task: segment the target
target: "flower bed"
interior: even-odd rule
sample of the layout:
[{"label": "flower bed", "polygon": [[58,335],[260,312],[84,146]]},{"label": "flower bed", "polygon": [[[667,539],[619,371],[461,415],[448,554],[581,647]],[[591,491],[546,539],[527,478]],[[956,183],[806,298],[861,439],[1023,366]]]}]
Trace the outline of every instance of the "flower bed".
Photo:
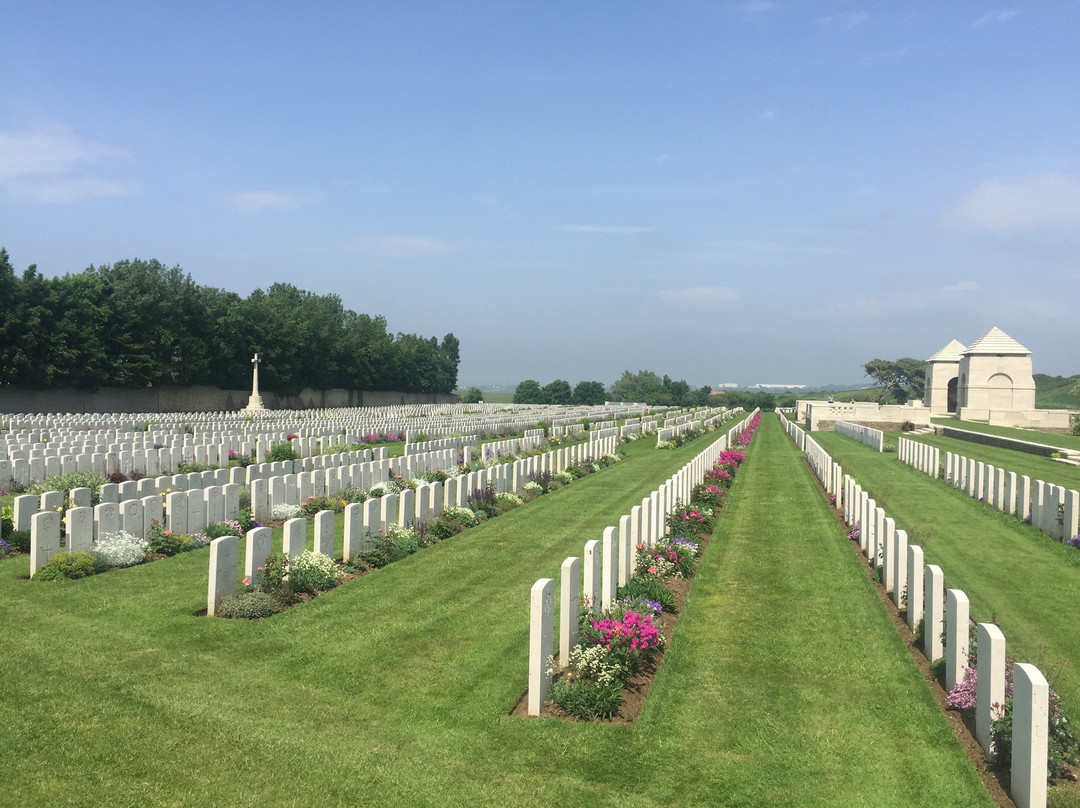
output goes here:
[{"label": "flower bed", "polygon": [[[588,721],[602,720],[632,724],[640,711],[685,598],[737,468],[746,459],[741,447],[748,445],[761,417],[757,414],[737,439],[739,450],[723,453],[706,475],[707,482],[694,488],[690,505],[678,504],[666,523],[670,532],[663,542],[653,547],[638,545],[632,575],[626,586],[619,588],[613,608],[596,613],[585,603],[580,616],[578,642],[570,651],[567,661],[550,659],[548,665],[552,681],[550,700],[542,706],[541,715]],[[515,708],[515,714],[524,714],[527,693]],[[725,471],[726,486],[707,481],[721,479],[718,470]]]}]

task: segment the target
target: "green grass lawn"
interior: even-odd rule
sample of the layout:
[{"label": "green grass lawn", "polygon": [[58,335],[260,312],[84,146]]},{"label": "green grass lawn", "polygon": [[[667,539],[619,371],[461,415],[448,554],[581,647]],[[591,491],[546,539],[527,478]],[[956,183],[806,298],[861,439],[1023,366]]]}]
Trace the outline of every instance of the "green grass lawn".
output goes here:
[{"label": "green grass lawn", "polygon": [[922,545],[927,563],[937,564],[944,570],[946,587],[963,589],[971,600],[972,618],[982,622],[993,617],[1007,637],[1010,653],[1016,652],[1037,664],[1059,667],[1057,686],[1072,714],[1080,712],[1080,673],[1075,666],[1080,660],[1080,627],[1071,617],[1080,592],[1080,553],[1033,528],[899,462],[894,454],[880,454],[832,432],[813,433],[813,437],[848,474],[852,474],[909,536],[909,542]]},{"label": "green grass lawn", "polygon": [[205,603],[208,550],[66,584],[31,583],[26,558],[0,561],[3,696],[0,700],[0,746],[6,753],[0,781],[0,804],[17,806],[330,805],[442,806],[663,805],[989,805],[989,799],[933,702],[831,513],[771,415],[766,417],[708,552],[642,717],[634,729],[508,716],[526,685],[529,588],[538,577],[558,577],[559,566],[721,433],[714,433],[676,451],[655,451],[650,440],[628,445],[629,459],[274,618],[256,623],[193,617]]},{"label": "green grass lawn", "polygon": [[1033,430],[1002,426],[996,426],[978,422],[964,421],[949,417],[935,417],[930,420],[936,426],[949,426],[959,429],[987,434],[1002,436],[1039,444],[1072,449],[1080,449],[1080,437],[1068,434],[1043,432]]},{"label": "green grass lawn", "polygon": [[[1058,462],[1052,459],[1016,450],[993,447],[952,438],[937,436],[930,434],[909,435],[899,432],[886,432],[885,442],[895,445],[900,437],[906,437],[912,440],[937,447],[941,450],[941,467],[945,462],[945,452],[949,451],[977,461],[991,464],[1008,472],[1029,476],[1033,480],[1040,480],[1073,489],[1080,489],[1080,467]],[[890,454],[894,459],[896,454]]]}]

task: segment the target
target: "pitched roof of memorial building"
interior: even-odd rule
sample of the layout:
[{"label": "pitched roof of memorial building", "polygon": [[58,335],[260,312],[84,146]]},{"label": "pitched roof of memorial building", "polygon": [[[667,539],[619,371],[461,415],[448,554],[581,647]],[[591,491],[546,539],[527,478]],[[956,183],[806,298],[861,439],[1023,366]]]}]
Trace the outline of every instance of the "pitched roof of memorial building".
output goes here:
[{"label": "pitched roof of memorial building", "polygon": [[977,354],[1020,354],[1029,355],[1030,351],[995,326],[982,337],[962,352],[966,355]]},{"label": "pitched roof of memorial building", "polygon": [[936,353],[927,360],[929,362],[941,361],[942,362],[959,362],[966,347],[957,340],[953,339]]}]

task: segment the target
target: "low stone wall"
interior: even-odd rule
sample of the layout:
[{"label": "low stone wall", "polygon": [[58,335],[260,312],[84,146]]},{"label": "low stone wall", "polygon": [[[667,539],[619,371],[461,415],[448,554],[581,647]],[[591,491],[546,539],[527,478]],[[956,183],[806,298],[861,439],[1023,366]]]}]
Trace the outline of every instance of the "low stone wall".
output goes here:
[{"label": "low stone wall", "polygon": [[[91,392],[67,388],[32,390],[13,388],[0,388],[0,412],[15,413],[182,412],[226,412],[242,410],[247,404],[251,390],[227,390],[205,386],[167,386],[155,388],[130,389],[124,388],[104,388]],[[349,407],[420,404],[457,403],[458,397],[451,394],[419,394],[390,391],[359,391],[339,389],[318,390],[306,389],[294,396],[280,396],[270,392],[260,392],[266,409],[319,409]]]},{"label": "low stone wall", "polygon": [[943,436],[998,448],[1010,449],[1047,457],[1062,450],[1056,447],[999,436],[959,429],[945,426],[940,428]]}]

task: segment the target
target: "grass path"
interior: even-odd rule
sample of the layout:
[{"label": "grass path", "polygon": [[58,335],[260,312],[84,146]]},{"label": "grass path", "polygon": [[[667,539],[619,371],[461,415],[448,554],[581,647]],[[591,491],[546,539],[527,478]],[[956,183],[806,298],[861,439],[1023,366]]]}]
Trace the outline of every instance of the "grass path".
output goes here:
[{"label": "grass path", "polygon": [[933,703],[849,547],[773,416],[767,416],[721,522],[643,715],[635,728],[518,719],[507,715],[526,685],[528,589],[539,576],[557,577],[559,565],[716,436],[669,453],[634,443],[628,460],[268,621],[251,623],[191,617],[205,600],[207,550],[62,586],[20,581],[25,559],[1,563],[0,746],[6,753],[0,776],[0,804],[17,806],[326,805],[434,806],[669,805],[987,805],[989,800]]},{"label": "grass path", "polygon": [[1071,614],[1080,595],[1080,552],[1052,539],[1041,532],[899,462],[894,454],[880,454],[834,433],[813,433],[814,437],[848,473],[854,476],[908,535],[911,542],[923,545],[927,563],[938,564],[944,570],[946,587],[963,589],[971,601],[974,620],[996,618],[1007,638],[1010,652],[1020,652],[1041,665],[1064,663],[1057,686],[1074,715],[1080,706],[1076,691],[1080,683],[1080,671],[1073,669],[1080,660],[1080,628]]}]

